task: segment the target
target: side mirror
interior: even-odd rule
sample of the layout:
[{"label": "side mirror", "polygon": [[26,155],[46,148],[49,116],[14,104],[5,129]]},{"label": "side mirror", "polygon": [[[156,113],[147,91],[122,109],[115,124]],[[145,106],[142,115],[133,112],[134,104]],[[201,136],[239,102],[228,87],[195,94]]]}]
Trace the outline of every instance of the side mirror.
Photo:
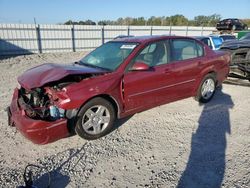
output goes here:
[{"label": "side mirror", "polygon": [[132,71],[145,71],[150,69],[149,65],[146,64],[142,62],[135,62],[134,65],[129,69]]}]

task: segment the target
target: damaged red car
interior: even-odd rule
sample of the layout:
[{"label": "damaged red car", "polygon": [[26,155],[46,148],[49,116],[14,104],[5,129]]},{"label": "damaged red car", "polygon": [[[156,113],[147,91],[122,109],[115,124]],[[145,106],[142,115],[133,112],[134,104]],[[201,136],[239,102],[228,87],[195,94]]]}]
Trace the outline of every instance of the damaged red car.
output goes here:
[{"label": "damaged red car", "polygon": [[71,65],[53,64],[44,64],[28,70],[18,77],[20,87],[15,89],[10,107],[8,109],[9,125],[14,126],[28,139],[37,144],[46,144],[76,133],[84,139],[96,139],[105,135],[111,131],[116,119],[121,118],[164,104],[189,97],[194,97],[200,102],[208,102],[213,96],[217,86],[221,84],[228,74],[229,70],[230,55],[225,52],[213,51],[207,46],[193,38],[172,36],[145,36],[141,37],[120,38],[106,43],[93,51],[80,60]]}]

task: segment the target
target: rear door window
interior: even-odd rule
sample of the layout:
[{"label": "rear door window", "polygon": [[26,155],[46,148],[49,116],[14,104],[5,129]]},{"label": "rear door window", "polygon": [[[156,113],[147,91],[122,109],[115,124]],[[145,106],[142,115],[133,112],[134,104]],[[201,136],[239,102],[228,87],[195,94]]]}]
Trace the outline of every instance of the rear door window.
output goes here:
[{"label": "rear door window", "polygon": [[172,61],[177,61],[189,59],[195,58],[201,56],[203,56],[203,49],[201,45],[199,44],[194,40],[188,39],[174,39],[173,41],[172,39],[171,51],[171,55]]}]

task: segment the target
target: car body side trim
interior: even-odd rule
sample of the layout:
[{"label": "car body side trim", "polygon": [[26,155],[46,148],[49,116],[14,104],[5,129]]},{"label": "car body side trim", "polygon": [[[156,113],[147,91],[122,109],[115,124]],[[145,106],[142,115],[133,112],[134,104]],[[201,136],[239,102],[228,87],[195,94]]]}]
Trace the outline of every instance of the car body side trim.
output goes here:
[{"label": "car body side trim", "polygon": [[146,91],[133,94],[128,96],[128,97],[132,97],[148,93],[163,89],[172,87],[183,84],[191,82],[194,82],[195,80],[196,79],[192,79],[190,80],[186,80],[188,81],[181,82],[174,84],[165,86],[158,88],[157,88],[150,90]]}]

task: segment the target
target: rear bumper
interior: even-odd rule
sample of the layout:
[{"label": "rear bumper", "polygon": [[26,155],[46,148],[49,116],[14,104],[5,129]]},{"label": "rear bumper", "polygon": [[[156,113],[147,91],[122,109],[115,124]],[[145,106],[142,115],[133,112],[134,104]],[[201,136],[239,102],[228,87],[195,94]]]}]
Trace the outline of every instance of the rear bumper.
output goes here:
[{"label": "rear bumper", "polygon": [[20,131],[22,135],[36,144],[45,144],[50,143],[65,137],[69,136],[69,132],[67,126],[67,119],[62,118],[58,120],[54,121],[35,120],[25,115],[25,111],[22,109],[18,103],[18,89],[16,88],[13,95],[12,101],[10,106],[7,110],[8,116],[8,122],[10,126],[14,126]]}]

